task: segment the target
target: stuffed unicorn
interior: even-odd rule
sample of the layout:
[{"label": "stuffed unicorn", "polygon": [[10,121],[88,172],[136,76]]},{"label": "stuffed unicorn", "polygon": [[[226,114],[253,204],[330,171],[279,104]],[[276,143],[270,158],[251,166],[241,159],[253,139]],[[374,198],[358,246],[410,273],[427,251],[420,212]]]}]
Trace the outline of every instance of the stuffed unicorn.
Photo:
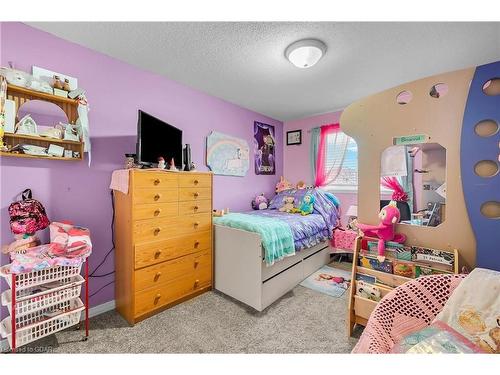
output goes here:
[{"label": "stuffed unicorn", "polygon": [[380,222],[379,226],[365,225],[367,224],[356,223],[356,227],[364,233],[364,235],[372,237],[378,237],[378,255],[377,259],[381,262],[385,260],[385,241],[391,241],[401,243],[405,242],[406,238],[405,234],[395,233],[395,224],[399,222],[400,218],[400,213],[395,201],[391,201],[389,204],[382,208],[379,214]]}]

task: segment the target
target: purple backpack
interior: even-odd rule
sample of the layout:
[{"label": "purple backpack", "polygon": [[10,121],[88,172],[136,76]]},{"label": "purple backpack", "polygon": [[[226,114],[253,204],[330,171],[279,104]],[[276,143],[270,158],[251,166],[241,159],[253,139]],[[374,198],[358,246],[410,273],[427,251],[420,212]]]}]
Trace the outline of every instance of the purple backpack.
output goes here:
[{"label": "purple backpack", "polygon": [[26,189],[21,193],[22,200],[14,202],[10,205],[8,210],[10,218],[10,225],[11,229],[14,234],[33,234],[39,230],[45,229],[50,223],[43,205],[38,201],[32,198],[32,193],[30,189]]}]

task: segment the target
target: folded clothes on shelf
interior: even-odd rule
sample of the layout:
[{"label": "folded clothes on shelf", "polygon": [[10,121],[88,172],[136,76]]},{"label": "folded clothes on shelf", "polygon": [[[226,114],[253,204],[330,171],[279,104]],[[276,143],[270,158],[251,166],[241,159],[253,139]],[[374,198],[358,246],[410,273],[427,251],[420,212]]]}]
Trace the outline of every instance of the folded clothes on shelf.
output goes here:
[{"label": "folded clothes on shelf", "polygon": [[12,261],[10,265],[10,273],[22,273],[40,270],[56,266],[72,266],[76,267],[80,266],[91,253],[92,247],[89,230],[69,223],[53,222],[50,225],[50,231],[51,243],[29,248],[25,253],[13,252],[10,255]]}]

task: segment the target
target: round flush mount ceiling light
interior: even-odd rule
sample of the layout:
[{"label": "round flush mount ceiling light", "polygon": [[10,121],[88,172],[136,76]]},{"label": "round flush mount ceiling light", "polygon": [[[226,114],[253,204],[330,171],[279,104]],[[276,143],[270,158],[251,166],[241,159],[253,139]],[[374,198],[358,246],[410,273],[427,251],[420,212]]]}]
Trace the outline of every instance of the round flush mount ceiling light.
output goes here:
[{"label": "round flush mount ceiling light", "polygon": [[322,41],[315,39],[303,39],[305,40],[300,40],[293,43],[286,48],[285,53],[286,58],[294,65],[299,68],[309,68],[316,64],[322,57],[326,51],[326,45]]}]

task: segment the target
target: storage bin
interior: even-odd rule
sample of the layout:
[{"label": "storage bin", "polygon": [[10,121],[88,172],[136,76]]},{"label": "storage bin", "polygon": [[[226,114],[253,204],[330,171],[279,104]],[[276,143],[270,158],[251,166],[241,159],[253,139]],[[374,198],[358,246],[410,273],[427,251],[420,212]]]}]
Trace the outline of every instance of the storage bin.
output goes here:
[{"label": "storage bin", "polygon": [[[81,275],[71,277],[70,282],[65,284],[60,280],[38,286],[34,286],[24,289],[17,293],[16,304],[16,319],[24,315],[35,312],[36,310],[45,309],[69,300],[74,299],[80,296],[82,285],[85,280]],[[1,296],[1,303],[8,308],[10,314],[12,315],[12,290],[5,290]]]},{"label": "storage bin", "polygon": [[[81,265],[77,267],[65,266],[59,266],[48,268],[42,270],[25,273],[16,274],[16,296],[19,297],[24,289],[60,280],[66,283],[70,281],[71,278],[80,274],[81,269]],[[12,276],[7,265],[0,268],[0,275],[5,278],[10,288],[12,288]]]},{"label": "storage bin", "polygon": [[[81,313],[85,308],[83,303],[79,297],[70,301],[66,301],[58,304],[48,309],[39,310],[33,313],[25,315],[21,318],[22,324],[16,328],[16,348],[39,339],[45,337],[69,327],[75,325],[80,321]],[[0,335],[8,340],[9,346],[12,347],[12,332],[11,317],[9,316],[0,322]],[[61,313],[51,317],[44,317],[47,315],[61,310]]]}]

